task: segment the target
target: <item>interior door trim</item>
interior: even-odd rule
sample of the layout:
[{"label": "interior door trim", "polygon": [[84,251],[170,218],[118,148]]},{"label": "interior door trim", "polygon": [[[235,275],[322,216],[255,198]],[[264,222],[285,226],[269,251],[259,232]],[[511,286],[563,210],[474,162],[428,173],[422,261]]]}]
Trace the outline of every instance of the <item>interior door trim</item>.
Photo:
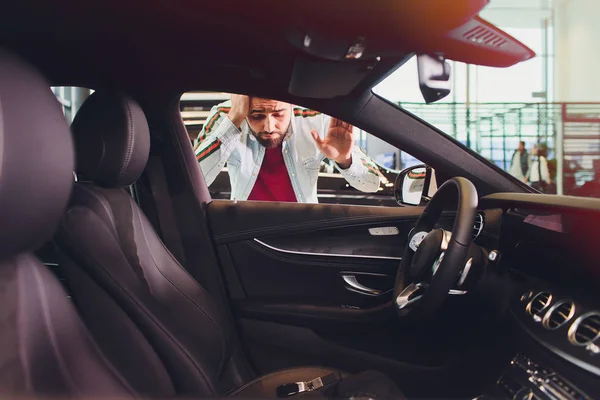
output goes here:
[{"label": "interior door trim", "polygon": [[359,274],[349,273],[340,274],[342,278],[346,284],[346,289],[355,293],[361,294],[361,295],[378,297],[391,292],[391,289],[384,291],[379,290],[370,288],[363,285],[359,283],[356,277]]},{"label": "interior door trim", "polygon": [[341,254],[333,253],[324,253],[312,252],[296,251],[278,248],[268,244],[256,238],[252,239],[260,245],[274,251],[281,253],[297,255],[319,256],[322,257],[336,257],[351,258],[374,259],[379,259],[394,260],[401,261],[401,257],[386,256],[366,255]]}]

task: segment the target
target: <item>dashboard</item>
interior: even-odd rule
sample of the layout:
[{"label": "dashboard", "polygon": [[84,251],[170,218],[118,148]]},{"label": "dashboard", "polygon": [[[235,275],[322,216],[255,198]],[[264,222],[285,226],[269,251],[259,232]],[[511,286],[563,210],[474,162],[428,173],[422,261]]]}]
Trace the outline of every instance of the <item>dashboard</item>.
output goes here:
[{"label": "dashboard", "polygon": [[563,400],[600,398],[600,260],[600,200],[583,199],[536,195],[496,195],[481,200],[484,227],[481,237],[487,232],[487,238],[478,239],[476,243],[488,249],[498,249],[502,257],[495,267],[496,274],[503,274],[508,283],[507,319],[511,326],[512,337],[505,339],[514,341],[512,358],[503,368],[496,381],[479,399],[559,399]]},{"label": "dashboard", "polygon": [[480,201],[483,229],[475,243],[488,249],[498,249],[502,257],[496,268],[496,273],[502,273],[509,282],[510,291],[507,304],[507,318],[511,326],[512,337],[505,339],[514,342],[513,353],[496,380],[478,399],[556,399],[567,400],[600,398],[600,295],[600,263],[598,259],[600,252],[600,201],[559,196],[501,194],[485,197]]}]

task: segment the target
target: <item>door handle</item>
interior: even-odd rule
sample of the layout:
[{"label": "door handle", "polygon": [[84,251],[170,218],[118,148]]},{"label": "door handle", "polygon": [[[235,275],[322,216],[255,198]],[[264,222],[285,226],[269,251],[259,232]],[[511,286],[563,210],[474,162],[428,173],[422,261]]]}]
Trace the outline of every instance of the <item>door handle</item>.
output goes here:
[{"label": "door handle", "polygon": [[379,296],[390,291],[384,292],[380,290],[367,287],[359,283],[355,275],[351,274],[341,274],[342,278],[346,284],[346,289],[350,291],[364,295],[371,296]]}]

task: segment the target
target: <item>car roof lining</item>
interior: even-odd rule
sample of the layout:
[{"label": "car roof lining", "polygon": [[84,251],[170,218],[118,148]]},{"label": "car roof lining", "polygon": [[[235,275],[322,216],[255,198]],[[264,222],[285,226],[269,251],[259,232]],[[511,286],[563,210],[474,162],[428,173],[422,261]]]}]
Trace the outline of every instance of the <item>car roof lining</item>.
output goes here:
[{"label": "car roof lining", "polygon": [[[40,0],[23,0],[6,5],[0,17],[0,45],[19,53],[39,68],[56,85],[116,88],[138,94],[184,91],[199,87],[214,90],[256,92],[267,85],[275,98],[290,93],[305,97],[333,97],[353,92],[362,93],[366,86],[389,74],[402,58],[416,52],[437,52],[482,65],[508,66],[533,55],[528,48],[476,17],[489,0],[430,0],[369,3],[369,18],[365,18],[363,2],[305,0],[295,4],[280,1],[242,2],[231,0],[215,2],[188,2],[176,6],[163,0],[131,0],[125,6],[118,0],[62,0],[55,2]],[[365,52],[360,60],[324,59],[353,43],[359,37],[365,37]],[[299,48],[289,33],[294,30],[320,40],[320,46],[332,51],[326,53]],[[504,46],[482,45],[468,39],[476,27],[507,41]],[[322,85],[335,78],[337,82],[324,89]],[[227,13],[227,8],[239,11]]]}]

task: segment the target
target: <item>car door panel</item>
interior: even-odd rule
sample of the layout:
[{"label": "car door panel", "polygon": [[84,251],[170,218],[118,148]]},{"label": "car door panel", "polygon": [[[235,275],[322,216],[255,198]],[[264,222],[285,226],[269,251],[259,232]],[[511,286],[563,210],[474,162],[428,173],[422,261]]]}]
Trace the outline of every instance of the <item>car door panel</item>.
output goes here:
[{"label": "car door panel", "polygon": [[315,204],[282,203],[270,202],[241,202],[221,200],[215,200],[208,205],[208,215],[209,223],[215,242],[221,244],[244,239],[251,239],[275,235],[319,230],[319,229],[381,223],[392,221],[413,223],[422,211],[422,207],[379,207]]},{"label": "car door panel", "polygon": [[[253,241],[245,241],[237,243],[232,243],[227,246],[247,298],[242,301],[259,299],[266,302],[281,303],[312,304],[322,306],[353,307],[367,307],[379,304],[391,298],[391,294],[385,292],[391,289],[399,263],[399,261],[374,259],[352,259],[343,257],[313,256],[284,254],[265,248]],[[356,279],[367,285],[367,279],[359,277],[363,273],[377,274],[382,278],[378,289],[383,293],[378,296],[370,296],[348,290],[342,274],[359,276]]]},{"label": "car door panel", "polygon": [[[264,302],[307,304],[343,307],[365,307],[378,305],[390,300],[390,292],[409,232],[422,210],[418,208],[397,207],[392,208],[249,202],[213,201],[208,208],[209,222],[222,259],[228,259],[225,267],[231,269],[226,273],[227,279],[237,282],[236,299],[240,302],[259,299]],[[348,278],[377,291],[381,295],[371,295],[349,290]]]},{"label": "car door panel", "polygon": [[323,229],[314,231],[283,235],[270,236],[263,239],[253,239],[256,243],[280,253],[314,256],[324,255],[341,258],[384,259],[400,261],[404,247],[406,236],[400,237],[400,232],[408,232],[412,227],[413,221],[397,222],[375,227],[371,224]]}]

